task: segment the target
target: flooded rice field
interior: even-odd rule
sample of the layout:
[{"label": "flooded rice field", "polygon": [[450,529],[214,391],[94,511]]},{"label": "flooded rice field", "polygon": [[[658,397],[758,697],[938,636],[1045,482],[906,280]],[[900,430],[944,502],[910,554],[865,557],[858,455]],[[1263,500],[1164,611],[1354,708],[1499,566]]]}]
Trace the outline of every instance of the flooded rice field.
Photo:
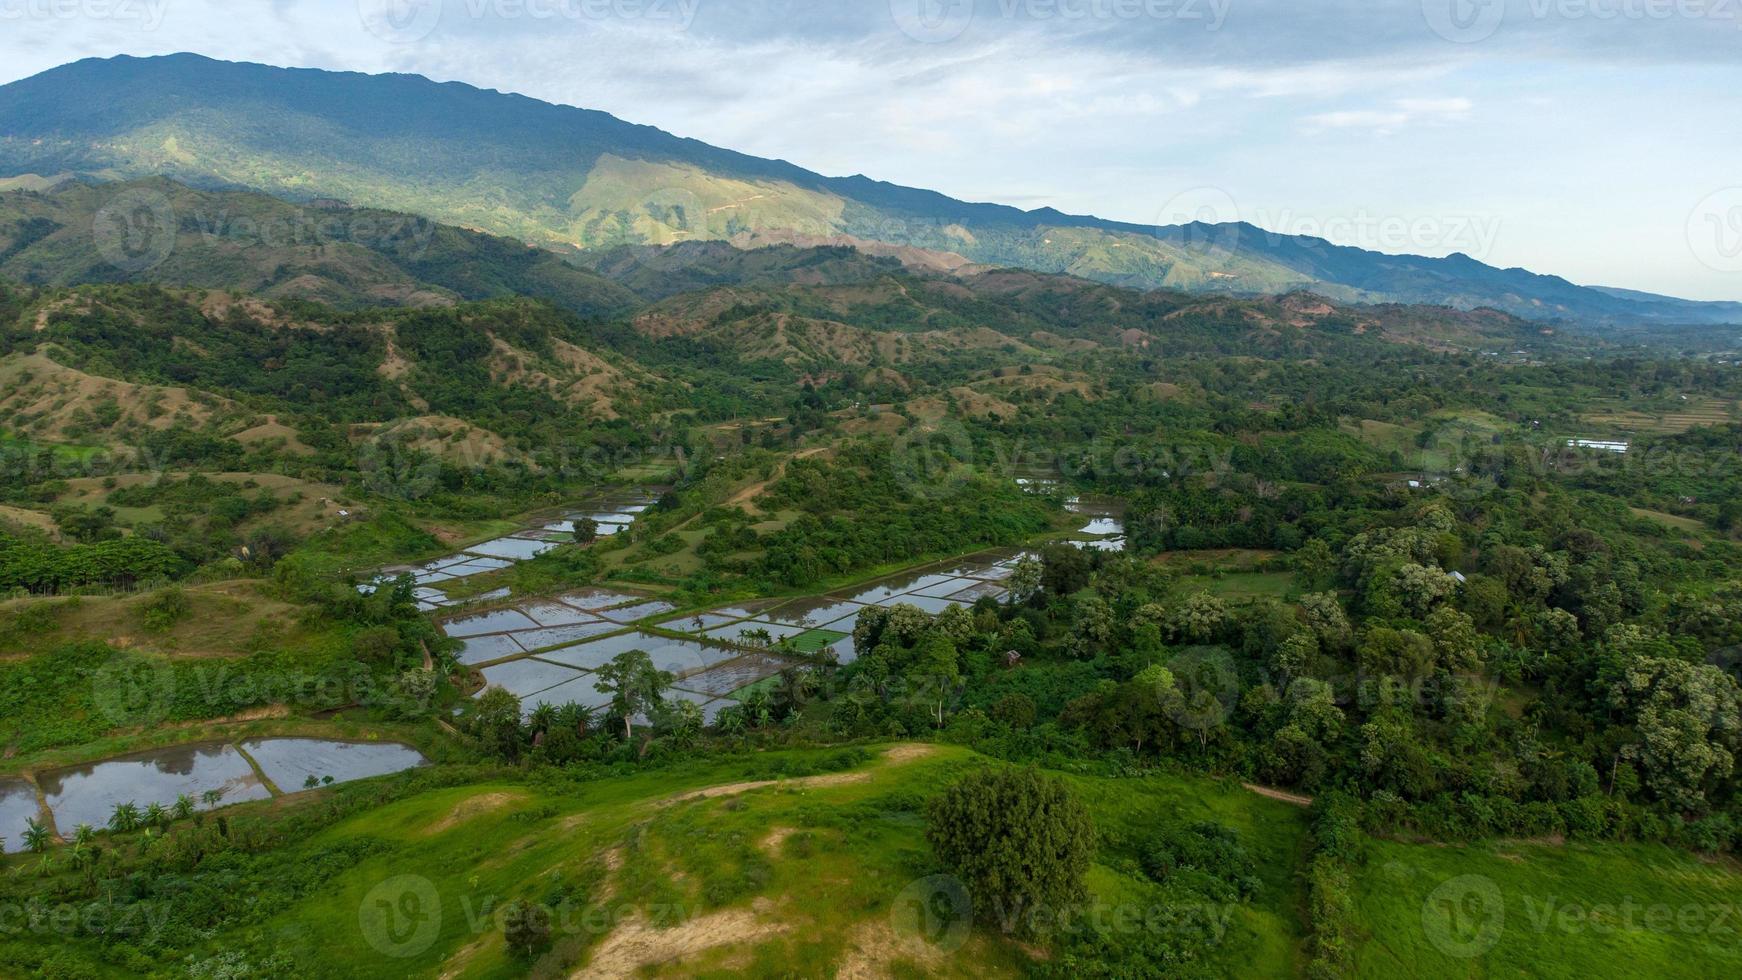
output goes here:
[{"label": "flooded rice field", "polygon": [[304,787],[310,776],[316,781],[340,783],[400,772],[423,765],[426,761],[420,753],[408,746],[389,742],[357,743],[303,738],[270,738],[243,742],[241,748],[273,785],[283,792],[293,792]]},{"label": "flooded rice field", "polygon": [[[1006,582],[1024,551],[998,548],[967,558],[934,564],[819,596],[748,601],[661,619],[677,610],[670,602],[652,596],[604,588],[588,588],[553,597],[527,600],[503,609],[454,616],[441,624],[446,634],[462,641],[461,663],[478,668],[485,689],[498,686],[516,695],[528,715],[540,704],[604,707],[610,699],[596,688],[594,672],[631,649],[646,651],[656,668],[671,673],[675,679],[667,697],[696,702],[710,720],[744,690],[804,661],[799,652],[831,655],[837,663],[851,663],[858,654],[851,636],[858,616],[869,606],[911,605],[934,614],[954,606],[969,606],[983,598],[1002,600],[1008,596]],[[1085,509],[1096,534],[1122,532],[1113,513]],[[694,639],[676,639],[662,631],[687,634]]]},{"label": "flooded rice field", "polygon": [[1076,547],[1104,551],[1124,551],[1126,544],[1126,529],[1124,519],[1126,503],[1118,498],[1092,495],[1084,495],[1067,501],[1065,509],[1089,518],[1088,522],[1076,533],[1089,539],[1071,541]]},{"label": "flooded rice field", "polygon": [[82,824],[104,828],[117,805],[132,802],[142,809],[154,803],[168,807],[184,794],[209,809],[203,798],[208,792],[216,794],[217,805],[269,798],[272,794],[259,779],[246,758],[228,743],[180,746],[86,765],[41,775],[39,781],[58,830],[66,835]]},{"label": "flooded rice field", "polygon": [[25,779],[2,779],[0,783],[0,840],[4,853],[16,853],[25,850],[23,836],[29,819],[41,819],[35,788]]},{"label": "flooded rice field", "polygon": [[677,608],[668,602],[634,594],[601,589],[586,589],[552,598],[530,600],[502,609],[457,616],[439,624],[447,636],[463,641],[458,660],[467,666],[477,666],[541,651],[568,646],[627,629],[640,621],[672,613]]},{"label": "flooded rice field", "polygon": [[[598,535],[605,536],[621,532],[657,499],[650,493],[595,498],[578,502],[556,517],[547,514],[523,529],[495,539],[468,546],[459,553],[413,566],[395,566],[384,569],[369,581],[357,586],[366,595],[401,574],[411,573],[418,588],[416,595],[420,608],[427,612],[437,612],[452,605],[442,584],[476,575],[501,570],[549,551],[573,539],[573,523],[581,518],[595,521]],[[485,597],[474,597],[473,601],[506,597],[506,592]]]},{"label": "flooded rice field", "polygon": [[[596,709],[608,704],[609,696],[597,691],[595,671],[621,654],[633,650],[645,651],[656,668],[671,673],[676,680],[667,697],[691,700],[702,706],[709,720],[726,704],[710,704],[716,699],[795,664],[781,657],[749,654],[740,649],[636,631],[628,631],[519,659],[484,666],[480,671],[487,686],[499,686],[520,697],[524,713],[529,714],[541,703],[556,706],[570,703]],[[743,680],[722,690],[717,670],[730,666],[730,676]]]},{"label": "flooded rice field", "polygon": [[[133,803],[141,812],[154,803],[169,809],[184,795],[202,810],[228,805],[302,790],[311,775],[317,783],[339,783],[402,771],[425,764],[425,758],[413,748],[396,743],[354,743],[321,739],[288,737],[255,739],[242,744],[202,743],[152,750],[36,775],[56,831],[65,839],[81,824],[104,829],[118,805]],[[25,780],[0,780],[0,831],[9,852],[20,848],[24,819],[38,815],[36,793]],[[259,778],[263,772],[271,785]]]}]

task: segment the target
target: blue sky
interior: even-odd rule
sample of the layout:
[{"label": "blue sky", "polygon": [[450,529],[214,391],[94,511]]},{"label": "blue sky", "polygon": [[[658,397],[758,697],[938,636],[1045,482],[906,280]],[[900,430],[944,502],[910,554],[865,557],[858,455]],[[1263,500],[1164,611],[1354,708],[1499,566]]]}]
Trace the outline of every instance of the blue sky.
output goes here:
[{"label": "blue sky", "polygon": [[1742,0],[612,0],[0,0],[0,80],[14,80],[80,57],[189,51],[235,60],[362,71],[406,71],[597,109],[745,152],[782,158],[831,175],[859,173],[957,196],[1151,223],[1197,216],[1233,219],[1392,252],[1467,253],[1487,262],[1563,275],[1577,282],[1651,290],[1693,298],[1742,300]]}]

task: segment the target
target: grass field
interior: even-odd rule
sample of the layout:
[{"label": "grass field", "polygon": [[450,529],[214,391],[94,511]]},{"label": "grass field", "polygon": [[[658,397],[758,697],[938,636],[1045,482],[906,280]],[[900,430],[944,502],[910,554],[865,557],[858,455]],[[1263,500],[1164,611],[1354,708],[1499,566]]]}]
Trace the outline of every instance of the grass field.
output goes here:
[{"label": "grass field", "polygon": [[0,450],[15,452],[39,453],[46,450],[52,452],[58,462],[82,464],[105,452],[104,447],[39,441],[20,436],[12,432],[0,431]]},{"label": "grass field", "polygon": [[1567,845],[1543,842],[1502,842],[1463,846],[1416,845],[1374,840],[1358,883],[1358,914],[1368,936],[1356,954],[1357,976],[1378,978],[1505,977],[1575,978],[1628,976],[1697,979],[1742,975],[1742,873],[1732,861],[1709,863],[1679,850],[1647,845]]},{"label": "grass field", "polygon": [[846,637],[848,633],[819,629],[813,629],[793,637],[783,645],[802,653],[814,653]]},{"label": "grass field", "polygon": [[1675,434],[1700,426],[1718,426],[1742,419],[1742,404],[1722,399],[1696,397],[1683,401],[1678,398],[1644,404],[1620,401],[1605,403],[1598,401],[1599,407],[1581,414],[1580,418],[1593,425],[1627,433]]},{"label": "grass field", "polygon": [[1227,599],[1243,599],[1269,597],[1281,598],[1293,588],[1294,576],[1292,572],[1231,572],[1220,575],[1195,575],[1182,577],[1179,581],[1178,590],[1181,595],[1188,595],[1202,591]]},{"label": "grass field", "polygon": [[1631,512],[1640,517],[1655,521],[1680,530],[1691,532],[1701,532],[1707,529],[1705,524],[1699,520],[1638,507],[1630,507]]},{"label": "grass field", "polygon": [[1417,442],[1420,429],[1372,419],[1363,419],[1356,422],[1345,423],[1341,427],[1342,431],[1354,436],[1381,452],[1398,452],[1407,459],[1420,452]]},{"label": "grass field", "polygon": [[[771,752],[585,782],[505,782],[429,791],[353,816],[274,856],[272,864],[331,868],[319,885],[275,898],[274,913],[245,927],[218,931],[192,952],[195,963],[224,951],[254,962],[281,953],[296,974],[311,976],[892,976],[993,977],[1022,975],[1035,950],[986,929],[921,933],[910,928],[915,898],[939,869],[924,836],[923,802],[963,773],[992,762],[960,748],[903,744],[856,749]],[[1135,847],[1163,820],[1214,819],[1237,828],[1262,870],[1257,896],[1232,912],[1212,970],[1229,976],[1291,976],[1299,968],[1295,867],[1304,838],[1305,812],[1210,780],[1161,777],[1119,780],[1066,776],[1094,811],[1101,841],[1089,881],[1097,904],[1139,908],[1160,901],[1159,889],[1135,870]],[[554,944],[536,963],[516,958],[506,949],[497,914],[516,898],[552,906]],[[265,862],[240,872],[236,887],[252,892],[273,872]]]},{"label": "grass field", "polygon": [[241,657],[265,644],[302,648],[321,641],[301,623],[300,608],[268,595],[264,582],[232,580],[182,588],[190,610],[174,624],[156,631],[147,627],[143,617],[154,596],[150,593],[131,596],[84,596],[73,598],[23,598],[0,602],[0,658],[19,657],[42,652],[68,642],[103,642],[118,650],[132,650],[185,658]]}]

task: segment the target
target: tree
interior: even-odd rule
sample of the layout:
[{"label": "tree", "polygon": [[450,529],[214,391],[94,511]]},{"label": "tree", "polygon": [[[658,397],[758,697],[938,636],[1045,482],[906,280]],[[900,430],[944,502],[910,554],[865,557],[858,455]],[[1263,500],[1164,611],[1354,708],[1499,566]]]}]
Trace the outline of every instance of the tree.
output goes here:
[{"label": "tree", "polygon": [[1346,650],[1353,641],[1353,629],[1341,604],[1333,592],[1306,594],[1301,600],[1303,619],[1326,651],[1334,653]]},{"label": "tree", "polygon": [[521,720],[522,712],[520,699],[502,687],[492,686],[484,691],[471,705],[471,731],[488,747],[510,760],[518,756],[523,736]]},{"label": "tree", "polygon": [[33,853],[45,853],[53,837],[47,827],[40,823],[34,818],[27,818],[25,831],[22,836],[22,840],[26,848]]},{"label": "tree", "polygon": [[571,524],[574,542],[578,544],[590,544],[597,540],[599,526],[597,521],[591,518],[583,517],[574,520]]},{"label": "tree", "polygon": [[65,536],[81,543],[88,544],[120,538],[122,531],[115,526],[116,512],[108,506],[99,506],[93,509],[67,505],[54,508],[52,516],[57,526]]},{"label": "tree", "polygon": [[1032,932],[1038,915],[1061,912],[1085,897],[1084,878],[1094,852],[1094,828],[1088,811],[1061,780],[1041,775],[1036,770],[999,768],[970,774],[928,804],[926,836],[940,859],[966,886],[976,912],[985,921],[1011,924],[1023,933]]},{"label": "tree", "polygon": [[367,664],[375,665],[392,663],[403,641],[400,632],[392,626],[380,625],[367,627],[359,631],[352,640],[352,646],[357,659]]},{"label": "tree", "polygon": [[1291,561],[1304,583],[1315,586],[1322,586],[1329,582],[1335,567],[1335,557],[1327,543],[1323,540],[1315,537],[1305,542],[1293,555]]},{"label": "tree", "polygon": [[1068,596],[1088,586],[1092,571],[1092,558],[1087,549],[1074,547],[1067,544],[1054,543],[1043,547],[1041,554],[1043,564],[1042,585],[1049,594],[1056,596]]},{"label": "tree", "polygon": [[1286,688],[1293,679],[1301,676],[1319,653],[1319,642],[1314,633],[1305,630],[1292,634],[1279,645],[1271,658],[1271,667],[1278,673],[1280,687]]},{"label": "tree", "polygon": [[631,650],[619,655],[597,670],[596,690],[611,695],[611,711],[623,719],[626,740],[632,738],[632,718],[637,714],[645,714],[651,718],[660,708],[664,691],[670,686],[674,678],[669,672],[656,669],[647,653],[639,650]]},{"label": "tree", "polygon": [[1025,554],[1016,562],[1012,573],[1007,580],[1011,600],[1014,604],[1024,602],[1042,588],[1044,568],[1042,562],[1031,555]]},{"label": "tree", "polygon": [[549,944],[551,931],[549,914],[542,906],[522,900],[516,900],[508,905],[503,911],[504,942],[514,954],[525,959],[531,959],[543,948]]},{"label": "tree", "polygon": [[1225,601],[1206,592],[1200,592],[1191,596],[1171,613],[1169,624],[1170,635],[1174,640],[1200,644],[1215,642],[1231,622],[1231,614]]},{"label": "tree", "polygon": [[908,675],[920,686],[931,688],[936,723],[939,727],[943,726],[945,709],[961,679],[960,660],[955,644],[940,632],[932,632],[920,641],[914,653]]},{"label": "tree", "polygon": [[1073,656],[1083,659],[1091,658],[1101,651],[1113,637],[1114,621],[1113,611],[1106,601],[1096,596],[1079,597],[1072,605],[1073,623],[1069,649]]},{"label": "tree", "polygon": [[1004,696],[993,705],[989,713],[991,718],[1014,729],[1025,729],[1031,727],[1036,719],[1037,709],[1033,699],[1022,693],[1012,693]]},{"label": "tree", "polygon": [[1436,651],[1433,642],[1427,637],[1414,631],[1393,629],[1389,627],[1375,627],[1365,634],[1358,650],[1358,662],[1363,674],[1378,676],[1425,677],[1433,672],[1436,662]]},{"label": "tree", "polygon": [[1661,799],[1683,810],[1700,811],[1706,808],[1706,788],[1730,776],[1742,736],[1742,693],[1734,680],[1716,667],[1671,659],[1640,657],[1628,664],[1609,692],[1611,704],[1629,713],[1639,740],[1623,749],[1624,756],[1639,763],[1645,783]]},{"label": "tree", "polygon": [[139,809],[134,802],[126,802],[115,805],[108,823],[110,829],[115,832],[122,833],[130,832],[139,828],[141,819]]},{"label": "tree", "polygon": [[667,735],[673,744],[685,748],[693,746],[701,737],[705,724],[705,716],[701,707],[693,702],[686,700],[673,700],[662,721],[667,730]]}]

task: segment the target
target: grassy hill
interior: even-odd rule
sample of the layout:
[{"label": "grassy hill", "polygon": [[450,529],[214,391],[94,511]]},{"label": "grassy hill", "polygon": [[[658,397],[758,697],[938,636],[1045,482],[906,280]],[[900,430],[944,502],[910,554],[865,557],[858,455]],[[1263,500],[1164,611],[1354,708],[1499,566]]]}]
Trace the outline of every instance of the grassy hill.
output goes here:
[{"label": "grassy hill", "polygon": [[116,178],[167,175],[206,186],[255,188],[296,200],[327,198],[412,214],[566,250],[707,240],[865,241],[1139,287],[1245,294],[1311,289],[1339,300],[1500,308],[1527,317],[1603,323],[1734,323],[1742,320],[1742,305],[1688,302],[1633,292],[1589,288],[1519,269],[1499,270],[1460,254],[1441,259],[1388,255],[1275,233],[1242,223],[1156,227],[962,201],[857,176],[831,179],[782,161],[754,158],[590,111],[406,75],[373,76],[222,63],[188,54],[161,58],[87,60],[0,88],[0,174],[29,187],[66,172]]},{"label": "grassy hill", "polygon": [[[172,891],[119,896],[124,907],[162,905],[165,936],[199,966],[225,957],[235,965],[333,977],[396,975],[468,977],[644,975],[1024,976],[1052,954],[992,928],[952,930],[950,918],[916,920],[914,901],[932,898],[927,879],[941,870],[923,836],[923,803],[963,773],[995,763],[961,748],[902,744],[851,749],[782,751],[693,762],[617,778],[503,779],[418,791],[289,839],[229,870],[201,866]],[[1092,808],[1102,842],[1088,881],[1109,930],[1117,908],[1157,934],[1195,929],[1201,912],[1219,939],[1193,968],[1215,974],[1291,977],[1300,963],[1299,888],[1293,873],[1307,821],[1300,809],[1201,779],[1065,777]],[[1260,881],[1252,899],[1216,910],[1171,907],[1166,890],[1137,870],[1138,852],[1157,827],[1207,820],[1230,826],[1258,862]],[[530,961],[506,949],[500,911],[517,899],[553,909],[553,944]],[[90,939],[37,946],[37,955],[119,976],[118,950]],[[256,898],[213,910],[208,889],[221,877]],[[141,946],[124,963],[134,969],[167,968],[182,960]],[[229,818],[237,833],[251,821],[287,819],[243,806]],[[390,916],[408,896],[423,903],[418,922]],[[8,953],[24,956],[26,940],[12,940]]]},{"label": "grassy hill", "polygon": [[30,285],[56,286],[108,282],[139,282],[240,291],[270,299],[308,300],[343,309],[379,306],[434,306],[512,295],[544,299],[584,315],[605,316],[623,313],[640,303],[634,293],[612,281],[519,242],[446,225],[409,213],[349,207],[338,202],[295,204],[255,192],[197,190],[172,181],[156,178],[95,185],[71,180],[48,189],[0,191],[0,275]]}]

